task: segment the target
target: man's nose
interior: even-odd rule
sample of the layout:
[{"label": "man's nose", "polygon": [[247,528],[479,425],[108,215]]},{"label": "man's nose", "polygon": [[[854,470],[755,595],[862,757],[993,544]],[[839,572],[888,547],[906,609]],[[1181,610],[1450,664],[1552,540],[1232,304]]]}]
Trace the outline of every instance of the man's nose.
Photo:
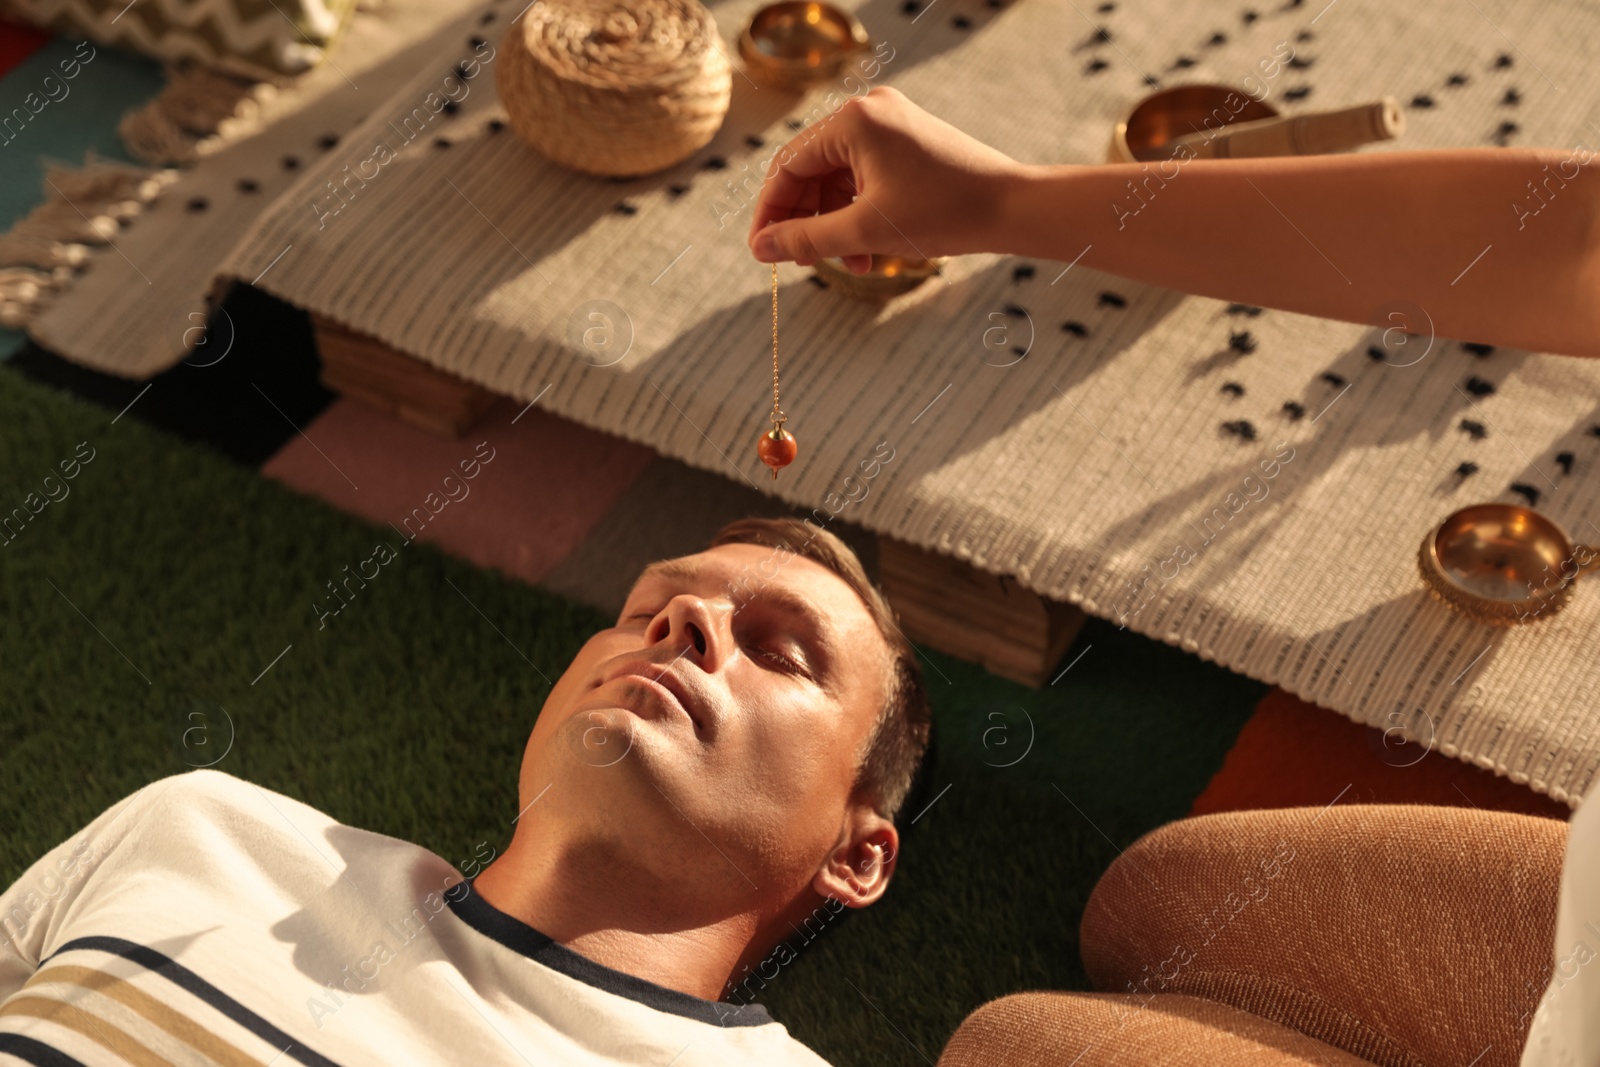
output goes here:
[{"label": "man's nose", "polygon": [[676,656],[692,660],[707,673],[716,672],[731,652],[731,638],[726,625],[727,607],[691,594],[680,594],[672,599],[667,606],[667,627],[662,639],[671,643]]}]

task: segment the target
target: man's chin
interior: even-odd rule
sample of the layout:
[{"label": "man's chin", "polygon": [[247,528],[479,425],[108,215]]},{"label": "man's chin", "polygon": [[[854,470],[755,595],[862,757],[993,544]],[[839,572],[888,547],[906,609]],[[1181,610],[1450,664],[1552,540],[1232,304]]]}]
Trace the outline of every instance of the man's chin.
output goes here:
[{"label": "man's chin", "polygon": [[638,741],[639,727],[644,724],[629,709],[617,707],[599,707],[578,710],[561,726],[560,735],[563,750],[579,763],[598,768],[611,767],[636,754],[633,750]]},{"label": "man's chin", "polygon": [[696,808],[697,794],[705,789],[704,769],[691,757],[692,740],[686,743],[675,723],[642,718],[625,707],[596,707],[574,711],[549,739],[524,786],[535,793],[550,786],[550,794],[541,803],[568,810],[566,817],[614,823],[629,834],[661,835],[683,828],[677,811]]},{"label": "man's chin", "polygon": [[654,778],[668,767],[682,763],[684,756],[675,754],[687,744],[694,748],[693,725],[664,712],[661,708],[647,705],[641,709],[618,705],[600,705],[575,710],[559,729],[558,747],[578,763],[595,768],[619,767],[627,763],[639,764]]}]

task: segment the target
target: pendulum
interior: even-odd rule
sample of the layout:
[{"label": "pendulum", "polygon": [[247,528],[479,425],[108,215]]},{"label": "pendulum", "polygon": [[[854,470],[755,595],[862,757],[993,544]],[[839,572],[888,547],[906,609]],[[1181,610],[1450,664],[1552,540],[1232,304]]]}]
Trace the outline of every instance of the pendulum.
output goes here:
[{"label": "pendulum", "polygon": [[797,443],[794,435],[783,428],[787,418],[782,411],[779,402],[778,322],[777,313],[778,283],[777,266],[775,262],[772,266],[773,360],[773,409],[769,420],[774,424],[771,430],[762,434],[758,442],[758,454],[762,462],[770,467],[775,481],[779,469],[792,463],[797,454]]},{"label": "pendulum", "polygon": [[755,451],[765,464],[773,470],[773,481],[778,478],[778,467],[786,467],[794,461],[798,448],[794,435],[784,428],[784,423],[790,419],[778,405],[778,264],[773,263],[773,413],[770,418],[774,425],[755,445]]}]

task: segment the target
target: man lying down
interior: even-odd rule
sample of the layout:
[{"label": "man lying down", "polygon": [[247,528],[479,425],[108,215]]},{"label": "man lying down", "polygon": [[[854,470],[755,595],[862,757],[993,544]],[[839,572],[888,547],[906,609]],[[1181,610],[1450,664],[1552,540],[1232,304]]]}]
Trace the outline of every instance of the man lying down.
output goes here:
[{"label": "man lying down", "polygon": [[900,843],[893,821],[928,743],[929,715],[915,654],[849,548],[832,534],[793,520],[745,520],[724,527],[707,550],[646,567],[614,625],[590,637],[548,694],[524,751],[511,844],[486,867],[451,862],[405,841],[342,825],[314,809],[216,770],[164,777],[123,799],[36,863],[0,897],[0,1061],[40,1065],[105,1064],[333,1065],[414,1063],[474,1065],[703,1064],[822,1065],[752,998],[795,937],[884,895]]}]

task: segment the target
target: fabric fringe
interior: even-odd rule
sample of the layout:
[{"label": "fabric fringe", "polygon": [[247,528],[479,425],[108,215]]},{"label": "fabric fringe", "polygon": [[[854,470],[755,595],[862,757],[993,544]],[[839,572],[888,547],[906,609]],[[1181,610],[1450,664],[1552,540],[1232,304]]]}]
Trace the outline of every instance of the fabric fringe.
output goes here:
[{"label": "fabric fringe", "polygon": [[193,165],[203,156],[260,128],[261,105],[278,90],[272,84],[251,80],[188,60],[166,65],[166,85],[151,102],[124,115],[117,129],[128,154],[150,166],[99,160],[91,151],[83,167],[51,166],[45,176],[46,200],[0,237],[0,326],[24,330],[90,262],[92,251],[110,245],[119,229],[130,224],[178,175],[176,167]]},{"label": "fabric fringe", "polygon": [[220,147],[261,127],[261,105],[278,91],[271,83],[251,80],[193,62],[169,64],[165,69],[166,84],[162,91],[143,107],[125,114],[117,129],[128,154],[152,166],[188,166]]},{"label": "fabric fringe", "polygon": [[[128,155],[148,165],[144,167],[96,159],[91,150],[83,167],[53,166],[46,173],[46,200],[0,237],[0,326],[24,330],[88,264],[93,250],[107,246],[120,228],[127,225],[179,175],[175,168],[192,166],[212,152],[263,129],[262,106],[279,92],[279,86],[185,59],[165,64],[165,87],[152,101],[123,115],[117,129]],[[386,0],[358,0],[355,11],[381,15]]]},{"label": "fabric fringe", "polygon": [[25,328],[90,261],[92,250],[110,244],[118,230],[132,222],[179,175],[175,169],[153,169],[112,161],[98,160],[91,151],[82,168],[51,166],[45,176],[46,200],[0,237],[0,325],[14,329]]}]

